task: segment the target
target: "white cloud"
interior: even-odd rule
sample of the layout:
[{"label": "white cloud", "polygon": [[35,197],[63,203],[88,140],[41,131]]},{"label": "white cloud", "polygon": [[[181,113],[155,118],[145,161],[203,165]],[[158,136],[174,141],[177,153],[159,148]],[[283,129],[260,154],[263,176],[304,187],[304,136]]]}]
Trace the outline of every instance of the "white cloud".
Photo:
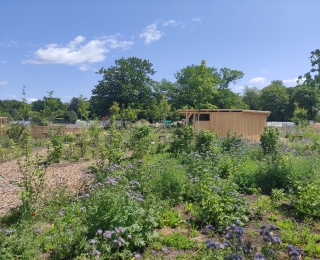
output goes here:
[{"label": "white cloud", "polygon": [[9,83],[9,81],[0,81],[0,85],[5,85]]},{"label": "white cloud", "polygon": [[150,25],[145,29],[143,31],[139,36],[141,38],[145,38],[145,43],[148,44],[154,41],[156,41],[160,39],[163,35],[163,33],[159,30],[157,30],[157,23],[154,23]]},{"label": "white cloud", "polygon": [[5,95],[8,97],[13,98],[17,98],[17,96],[15,95]]},{"label": "white cloud", "polygon": [[196,17],[192,18],[192,20],[193,22],[197,22],[202,23],[202,17]]},{"label": "white cloud", "polygon": [[169,20],[165,22],[164,21],[163,26],[177,26],[183,24],[183,22],[181,21],[171,20]]},{"label": "white cloud", "polygon": [[39,100],[36,98],[28,98],[26,99],[28,103],[29,103]]},{"label": "white cloud", "polygon": [[18,45],[18,43],[12,40],[4,42],[0,42],[0,45],[2,45],[6,47],[17,47]]},{"label": "white cloud", "polygon": [[85,44],[85,37],[81,36],[77,36],[74,40],[70,41],[67,45],[63,46],[56,44],[50,44],[45,46],[45,48],[41,48],[33,53],[33,58],[28,60],[23,61],[23,63],[42,64],[60,64],[75,65],[80,64],[80,69],[85,71],[84,67],[86,63],[91,63],[100,62],[105,60],[106,56],[105,54],[109,52],[109,48],[113,49],[116,48],[129,49],[133,42],[126,41],[120,41],[114,37],[108,37],[92,40]]},{"label": "white cloud", "polygon": [[[299,78],[295,78],[293,79],[287,79],[283,80],[283,83],[296,83],[298,79]],[[303,80],[304,82],[304,79]]]},{"label": "white cloud", "polygon": [[1,62],[2,64],[6,64],[6,61],[2,60]]},{"label": "white cloud", "polygon": [[265,78],[263,77],[256,77],[258,78],[254,78],[249,81],[249,83],[265,83]]},{"label": "white cloud", "polygon": [[269,71],[266,69],[259,71],[262,72],[264,73]]}]

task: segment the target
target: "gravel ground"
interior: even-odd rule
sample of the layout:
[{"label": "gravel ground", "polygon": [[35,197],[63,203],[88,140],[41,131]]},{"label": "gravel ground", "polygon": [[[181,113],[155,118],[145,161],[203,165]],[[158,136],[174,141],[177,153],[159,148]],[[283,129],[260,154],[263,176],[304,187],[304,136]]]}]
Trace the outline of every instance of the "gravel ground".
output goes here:
[{"label": "gravel ground", "polygon": [[[76,194],[82,191],[87,184],[91,182],[92,178],[91,174],[89,174],[88,166],[92,162],[85,161],[86,162],[62,162],[58,164],[54,164],[49,166],[46,173],[45,178],[46,179],[44,193],[47,196],[53,195],[62,188],[66,187],[66,191],[68,195]],[[0,217],[4,216],[11,208],[18,206],[21,202],[18,196],[19,188],[15,183],[19,181],[22,176],[19,169],[16,159],[0,163]]]}]

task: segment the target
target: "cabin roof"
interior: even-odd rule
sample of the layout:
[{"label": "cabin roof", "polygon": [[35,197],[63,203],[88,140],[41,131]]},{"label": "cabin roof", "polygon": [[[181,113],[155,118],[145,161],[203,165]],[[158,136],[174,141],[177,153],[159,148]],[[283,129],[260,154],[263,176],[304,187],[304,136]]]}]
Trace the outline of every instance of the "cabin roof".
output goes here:
[{"label": "cabin roof", "polygon": [[[236,109],[200,109],[200,113],[203,112],[238,112],[251,113],[266,114],[268,117],[271,113],[271,111],[266,111],[254,110]],[[180,113],[183,113],[198,112],[198,110],[194,109],[178,109],[179,114]]]}]

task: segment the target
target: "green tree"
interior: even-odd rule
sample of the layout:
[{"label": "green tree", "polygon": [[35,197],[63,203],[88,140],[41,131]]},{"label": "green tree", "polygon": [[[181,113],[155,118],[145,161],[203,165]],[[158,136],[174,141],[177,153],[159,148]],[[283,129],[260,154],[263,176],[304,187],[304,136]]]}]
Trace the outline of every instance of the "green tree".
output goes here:
[{"label": "green tree", "polygon": [[304,108],[298,106],[300,105],[296,102],[294,103],[295,109],[293,115],[293,117],[291,119],[295,124],[296,125],[304,126],[308,124],[306,122],[307,120],[308,114],[308,110]]},{"label": "green tree", "polygon": [[272,83],[261,90],[260,103],[262,110],[271,111],[271,114],[268,119],[271,121],[282,121],[286,119],[285,111],[289,101],[289,99],[288,95],[286,91],[286,88],[281,80],[275,80],[271,82]]},{"label": "green tree", "polygon": [[60,98],[54,98],[53,95],[54,91],[49,91],[51,92],[47,92],[49,96],[43,98],[45,102],[44,107],[42,114],[42,115],[50,121],[52,121],[58,117],[59,116],[63,116],[67,108],[67,106],[63,103],[61,102]]},{"label": "green tree", "polygon": [[23,86],[22,93],[22,101],[20,109],[20,111],[23,122],[24,120],[29,118],[30,110],[30,106],[27,102],[25,88],[27,87]]},{"label": "green tree", "polygon": [[101,68],[98,73],[99,74],[103,75],[103,79],[98,82],[98,83],[92,91],[92,96],[90,102],[94,112],[100,116],[104,116],[113,103],[114,102],[118,102],[119,104],[123,104],[127,107],[129,104],[136,109],[147,109],[150,99],[154,82],[149,76],[154,75],[155,71],[152,67],[153,65],[147,60],[143,60],[135,57],[131,57],[127,59],[123,58],[115,61],[116,66],[112,66],[107,69]]},{"label": "green tree", "polygon": [[[319,49],[315,49],[317,50],[311,52],[311,56],[309,58],[311,63],[312,69],[304,75],[305,80],[304,83],[305,84],[309,86],[320,88],[320,51]],[[300,81],[304,78],[301,76],[299,76],[298,80]]]},{"label": "green tree", "polygon": [[243,91],[242,98],[244,102],[248,105],[250,110],[260,110],[260,94],[261,94],[258,88],[245,86]]},{"label": "green tree", "polygon": [[184,68],[175,74],[177,82],[180,86],[180,94],[184,98],[186,103],[198,111],[198,131],[200,128],[200,124],[199,120],[200,110],[203,108],[213,107],[213,105],[209,103],[213,100],[213,96],[216,91],[219,80],[214,72],[216,69],[207,67],[204,59],[202,61],[200,66],[194,65]]},{"label": "green tree", "polygon": [[290,100],[288,105],[287,110],[288,117],[292,117],[296,108],[295,103],[298,103],[300,108],[301,107],[307,110],[307,119],[311,120],[316,118],[319,109],[320,99],[319,89],[305,85],[304,84],[298,86],[293,89]]},{"label": "green tree", "polygon": [[78,99],[78,111],[81,117],[81,119],[84,117],[86,121],[88,119],[89,111],[88,109],[90,105],[89,100],[88,102],[87,98],[83,97],[83,95],[80,95]]},{"label": "green tree", "polygon": [[227,88],[223,88],[225,89],[218,89],[213,99],[212,103],[216,105],[218,108],[223,109],[247,109],[248,107],[248,105],[242,100],[241,96],[233,92],[229,89]]},{"label": "green tree", "polygon": [[219,87],[219,89],[228,89],[230,83],[236,84],[237,80],[243,78],[244,74],[242,71],[234,70],[224,67],[225,68],[221,68],[218,74],[220,79],[220,81],[218,85]]}]

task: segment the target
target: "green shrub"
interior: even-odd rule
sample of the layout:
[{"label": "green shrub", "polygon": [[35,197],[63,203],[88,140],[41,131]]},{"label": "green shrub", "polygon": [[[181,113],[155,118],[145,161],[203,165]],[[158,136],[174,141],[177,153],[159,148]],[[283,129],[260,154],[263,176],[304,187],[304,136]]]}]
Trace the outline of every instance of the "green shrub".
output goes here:
[{"label": "green shrub", "polygon": [[271,193],[272,189],[283,189],[288,190],[290,186],[290,179],[291,167],[289,164],[288,159],[284,156],[280,156],[275,159],[270,157],[269,157],[264,161],[260,163],[259,167],[255,175],[255,181],[258,188],[261,188],[262,191],[269,194]]},{"label": "green shrub", "polygon": [[264,154],[271,154],[275,155],[277,152],[279,136],[279,130],[275,127],[269,127],[265,126],[263,131],[260,137],[261,144]]},{"label": "green shrub", "polygon": [[206,130],[201,129],[195,136],[195,150],[199,152],[200,153],[204,153],[207,151],[211,151],[213,148],[213,143],[215,139],[217,136],[216,134]]},{"label": "green shrub", "polygon": [[230,150],[239,146],[242,141],[242,135],[237,135],[237,133],[231,134],[230,130],[227,134],[227,137],[223,139],[222,146],[223,149],[227,151],[231,151]]},{"label": "green shrub", "polygon": [[25,142],[26,140],[27,132],[29,132],[29,130],[26,125],[17,123],[18,124],[12,124],[8,130],[7,128],[6,134],[10,140],[11,138],[15,143],[19,144]]},{"label": "green shrub", "polygon": [[306,216],[318,218],[320,217],[320,181],[319,179],[306,184],[297,182],[296,185],[297,192],[292,202],[298,214],[302,216]]},{"label": "green shrub", "polygon": [[192,126],[185,126],[183,127],[174,129],[173,134],[174,134],[173,139],[173,141],[171,142],[169,151],[175,154],[178,154],[182,152],[190,153],[193,149],[194,134],[194,130]]},{"label": "green shrub", "polygon": [[189,204],[189,209],[192,213],[196,221],[205,224],[211,224],[217,227],[221,231],[226,227],[237,221],[241,223],[247,222],[248,220],[247,214],[249,210],[249,206],[244,196],[237,191],[238,187],[231,179],[222,179],[218,177],[207,176],[204,180],[191,179],[187,191],[193,192],[188,196],[195,199]]},{"label": "green shrub", "polygon": [[129,141],[129,147],[133,152],[133,157],[140,159],[150,151],[151,141],[150,136],[151,128],[147,126],[143,125],[144,126],[134,128],[132,135]]}]

